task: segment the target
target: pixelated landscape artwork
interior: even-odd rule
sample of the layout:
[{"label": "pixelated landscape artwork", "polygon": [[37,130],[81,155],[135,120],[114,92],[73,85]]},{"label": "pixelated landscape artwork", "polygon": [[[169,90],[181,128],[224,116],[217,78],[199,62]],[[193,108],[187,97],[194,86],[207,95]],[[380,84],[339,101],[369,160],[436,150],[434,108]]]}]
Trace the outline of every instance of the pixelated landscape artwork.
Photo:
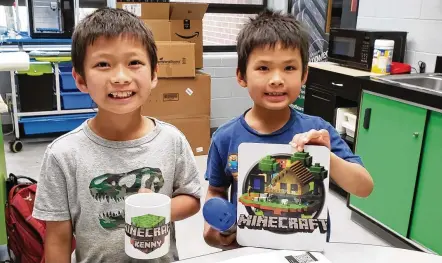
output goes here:
[{"label": "pixelated landscape artwork", "polygon": [[247,144],[240,145],[239,155],[237,223],[238,227],[238,242],[242,245],[272,248],[317,251],[321,251],[326,242],[327,224],[327,202],[329,175],[329,164],[330,152],[326,147],[318,146],[307,146],[303,152],[297,152],[289,145],[261,144]]}]

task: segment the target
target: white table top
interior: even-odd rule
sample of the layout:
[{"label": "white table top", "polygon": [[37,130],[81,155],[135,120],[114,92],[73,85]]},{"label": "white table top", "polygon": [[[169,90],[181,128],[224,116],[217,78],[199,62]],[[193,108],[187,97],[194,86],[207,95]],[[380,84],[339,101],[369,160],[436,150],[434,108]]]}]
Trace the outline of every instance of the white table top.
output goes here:
[{"label": "white table top", "polygon": [[350,68],[338,65],[338,64],[331,62],[311,62],[307,65],[310,67],[321,69],[329,71],[346,75],[354,77],[375,76],[380,76],[385,74],[381,74],[373,73],[368,71],[364,71]]},{"label": "white table top", "polygon": [[[387,247],[366,245],[337,243],[327,243],[324,253],[325,257],[333,263],[442,263],[442,257],[440,256],[414,251]],[[260,253],[268,252],[271,250],[249,247],[215,253],[204,256],[197,257],[185,260],[179,261],[179,263],[204,263],[219,262],[242,256]]]}]

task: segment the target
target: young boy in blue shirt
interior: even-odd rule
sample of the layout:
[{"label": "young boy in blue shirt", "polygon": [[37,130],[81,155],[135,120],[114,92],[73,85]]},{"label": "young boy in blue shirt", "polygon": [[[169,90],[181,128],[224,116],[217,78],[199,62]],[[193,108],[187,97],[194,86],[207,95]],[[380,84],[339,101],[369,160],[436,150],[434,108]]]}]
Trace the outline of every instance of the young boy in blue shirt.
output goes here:
[{"label": "young boy in blue shirt", "polygon": [[[307,115],[295,111],[288,106],[299,96],[301,87],[306,81],[308,74],[308,53],[309,47],[308,36],[298,21],[292,16],[269,11],[265,11],[249,22],[240,32],[237,39],[237,49],[238,57],[237,80],[242,87],[247,89],[254,103],[251,109],[247,110],[244,114],[223,125],[214,133],[208,157],[206,177],[209,181],[209,186],[206,199],[217,197],[228,199],[227,189],[231,187],[231,201],[236,206],[238,152],[238,146],[243,142],[285,144],[289,143],[299,151],[307,144],[327,146],[331,150],[330,163],[330,176],[338,185],[351,194],[362,197],[368,196],[373,188],[373,181],[368,171],[364,168],[360,157],[355,156],[333,127],[321,118]],[[204,240],[211,246],[226,249],[236,247],[236,235],[232,234],[228,236],[222,235],[206,222],[204,228]]]}]

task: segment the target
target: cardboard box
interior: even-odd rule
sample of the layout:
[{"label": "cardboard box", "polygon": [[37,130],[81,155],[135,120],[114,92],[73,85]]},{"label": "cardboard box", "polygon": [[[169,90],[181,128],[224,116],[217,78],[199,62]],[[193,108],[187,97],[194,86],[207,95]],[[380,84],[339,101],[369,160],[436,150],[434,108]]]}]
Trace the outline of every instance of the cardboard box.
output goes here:
[{"label": "cardboard box", "polygon": [[203,29],[202,20],[206,11],[207,11],[208,4],[203,4],[175,3],[171,5],[170,21],[171,39],[173,41],[189,41],[195,44],[195,64],[196,68],[203,68]]},{"label": "cardboard box", "polygon": [[158,62],[158,78],[195,77],[195,47],[194,43],[185,42],[177,41],[156,41],[157,48]]},{"label": "cardboard box", "polygon": [[[206,11],[207,11],[208,4],[195,3],[137,3],[117,2],[117,8],[121,8],[130,11],[142,19],[151,29],[157,41],[186,41],[195,43],[195,64],[196,68],[203,68],[203,33],[202,20]],[[165,21],[161,23],[157,20],[162,20]],[[166,36],[168,32],[170,36]]]},{"label": "cardboard box", "polygon": [[149,27],[153,34],[155,41],[171,41],[170,21],[168,20],[144,20],[143,18],[143,22]]},{"label": "cardboard box", "polygon": [[211,140],[210,135],[210,117],[208,116],[195,117],[181,118],[177,118],[169,117],[166,116],[157,118],[173,125],[183,133],[188,141],[190,145],[195,156],[203,155],[207,155]]},{"label": "cardboard box", "polygon": [[165,116],[172,118],[189,117],[210,116],[211,88],[211,80],[210,75],[198,72],[194,78],[181,78],[159,79],[157,87],[153,89],[149,98],[142,107],[142,114],[146,116],[160,117]]},{"label": "cardboard box", "polygon": [[137,2],[139,3],[129,2],[117,2],[116,7],[126,10],[130,12],[143,19],[160,19],[164,20],[169,18],[170,7],[170,3],[145,3]]}]

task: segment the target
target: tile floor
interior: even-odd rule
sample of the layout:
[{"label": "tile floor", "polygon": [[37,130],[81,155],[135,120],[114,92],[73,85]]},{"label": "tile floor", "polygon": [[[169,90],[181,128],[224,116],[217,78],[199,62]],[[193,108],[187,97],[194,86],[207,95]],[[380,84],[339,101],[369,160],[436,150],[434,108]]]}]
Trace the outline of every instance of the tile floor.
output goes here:
[{"label": "tile floor", "polygon": [[[332,229],[331,242],[339,242],[368,244],[384,246],[390,246],[390,244],[368,231],[351,220],[351,212],[346,206],[346,201],[340,196],[331,191],[330,198],[329,208],[332,221]],[[5,147],[7,167],[7,171],[20,175],[26,175],[34,178],[38,177],[42,156],[50,139],[41,139],[38,141],[32,140],[23,140],[24,144],[24,149],[19,153],[10,153],[8,145],[9,138],[5,138]],[[201,212],[192,217],[177,223],[177,244],[181,260],[184,259],[216,252],[218,250],[206,245],[202,237],[203,227],[203,220]],[[206,166],[207,156],[200,156],[196,158],[200,172],[200,176],[203,187],[203,193],[205,193],[208,185],[203,176]]]}]

